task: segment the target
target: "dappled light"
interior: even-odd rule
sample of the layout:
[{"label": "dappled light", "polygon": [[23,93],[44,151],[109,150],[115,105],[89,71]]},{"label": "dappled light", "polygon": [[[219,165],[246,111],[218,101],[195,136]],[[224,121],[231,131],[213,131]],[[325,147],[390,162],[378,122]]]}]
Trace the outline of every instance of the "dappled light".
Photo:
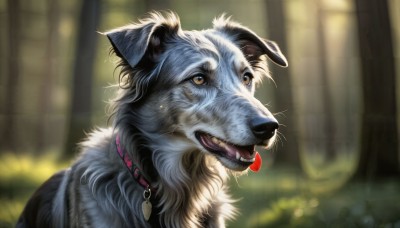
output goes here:
[{"label": "dappled light", "polygon": [[279,123],[277,139],[271,148],[256,148],[262,159],[261,169],[232,177],[229,181],[230,189],[240,213],[234,221],[227,222],[229,227],[400,227],[400,114],[400,0],[263,0],[241,1],[183,0],[53,1],[38,0],[33,2],[16,0],[0,2],[0,74],[0,228],[14,227],[29,198],[40,185],[55,173],[70,166],[72,161],[79,156],[80,144],[93,129],[111,127],[113,120],[111,104],[115,98],[118,87],[120,68],[115,69],[119,59],[112,54],[108,39],[103,33],[112,28],[128,24],[146,15],[149,11],[170,9],[179,15],[183,28],[187,30],[209,28],[213,19],[223,13],[253,30],[264,38],[275,41],[288,60],[289,68],[279,68],[268,59],[270,78],[264,78],[263,83],[256,88],[256,97],[272,112]]},{"label": "dappled light", "polygon": [[8,153],[3,153],[0,157],[0,205],[2,205],[2,209],[0,211],[0,227],[11,227],[15,223],[28,199],[38,186],[40,185],[52,175],[67,166],[67,164],[60,164],[57,160],[54,152],[37,157],[27,154],[19,155]]},{"label": "dappled light", "polygon": [[[399,202],[400,183],[396,180],[374,183],[346,182],[347,178],[339,180],[333,176],[323,181],[310,179],[297,173],[292,170],[283,168],[275,168],[274,170],[266,171],[268,175],[245,177],[231,182],[233,195],[239,198],[238,206],[245,209],[241,211],[241,219],[232,223],[229,227],[324,227],[328,226],[341,227],[357,227],[394,226],[399,223],[398,214],[400,206],[393,202]],[[340,164],[335,167],[340,169]]]}]

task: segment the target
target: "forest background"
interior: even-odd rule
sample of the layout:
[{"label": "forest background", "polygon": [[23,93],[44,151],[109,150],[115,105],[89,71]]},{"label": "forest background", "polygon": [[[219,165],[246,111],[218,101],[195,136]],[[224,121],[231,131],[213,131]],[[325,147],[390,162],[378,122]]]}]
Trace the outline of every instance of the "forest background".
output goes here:
[{"label": "forest background", "polygon": [[288,58],[289,68],[282,69],[270,63],[273,81],[266,79],[255,95],[274,113],[281,124],[279,142],[272,150],[262,152],[264,166],[258,174],[252,173],[231,181],[233,196],[241,199],[237,204],[242,213],[235,222],[229,223],[229,227],[400,227],[400,158],[399,154],[400,60],[400,0],[220,0],[68,0],[0,0],[0,227],[13,227],[28,198],[39,185],[53,173],[68,166],[77,154],[76,144],[95,126],[106,127],[108,118],[107,103],[113,96],[115,89],[109,86],[117,82],[118,70],[114,71],[117,59],[109,55],[109,41],[97,32],[135,22],[152,10],[172,10],[179,14],[184,30],[209,28],[214,17],[225,13],[265,38],[276,41]]}]

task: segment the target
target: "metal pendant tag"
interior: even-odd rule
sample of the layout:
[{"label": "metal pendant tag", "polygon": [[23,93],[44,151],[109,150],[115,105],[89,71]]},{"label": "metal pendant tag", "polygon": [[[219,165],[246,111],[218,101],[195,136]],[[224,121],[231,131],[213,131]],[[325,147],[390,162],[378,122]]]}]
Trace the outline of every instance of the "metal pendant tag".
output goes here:
[{"label": "metal pendant tag", "polygon": [[151,196],[151,191],[149,187],[147,187],[147,188],[143,193],[143,197],[145,201],[142,202],[142,212],[145,220],[148,221],[151,215],[152,211],[152,205],[150,201],[149,200]]},{"label": "metal pendant tag", "polygon": [[152,204],[148,201],[143,201],[142,205],[142,209],[143,215],[145,220],[148,221],[150,217],[152,210]]}]

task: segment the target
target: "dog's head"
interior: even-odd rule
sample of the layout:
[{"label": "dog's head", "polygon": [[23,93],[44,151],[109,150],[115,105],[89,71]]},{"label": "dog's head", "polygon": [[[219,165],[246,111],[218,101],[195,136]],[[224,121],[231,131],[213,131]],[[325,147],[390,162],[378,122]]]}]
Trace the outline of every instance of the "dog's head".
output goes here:
[{"label": "dog's head", "polygon": [[274,42],[262,39],[249,29],[223,17],[215,20],[213,29],[198,31],[182,31],[177,15],[171,14],[166,15],[153,14],[150,18],[138,24],[125,26],[105,33],[112,44],[114,52],[122,59],[123,90],[120,100],[129,110],[124,110],[125,114],[134,113],[136,125],[145,134],[167,135],[184,141],[190,151],[197,150],[213,155],[227,168],[238,171],[245,170],[255,160],[255,145],[270,146],[274,140],[278,127],[278,123],[269,110],[254,97],[255,86],[264,77],[269,77],[266,57],[282,67],[287,67],[286,58]]}]

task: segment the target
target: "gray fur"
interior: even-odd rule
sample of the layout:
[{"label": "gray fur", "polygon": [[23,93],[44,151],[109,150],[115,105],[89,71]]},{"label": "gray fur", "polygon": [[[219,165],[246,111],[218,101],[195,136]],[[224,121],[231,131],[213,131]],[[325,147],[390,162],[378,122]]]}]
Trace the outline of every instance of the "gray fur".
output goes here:
[{"label": "gray fur", "polygon": [[[213,29],[201,31],[183,31],[180,26],[179,18],[173,13],[162,14],[154,13],[150,17],[137,24],[125,26],[105,33],[112,44],[113,50],[121,59],[119,66],[121,70],[119,90],[113,105],[113,126],[108,129],[99,129],[90,134],[87,140],[81,143],[82,153],[63,178],[54,199],[51,218],[54,224],[67,224],[71,227],[147,227],[155,226],[166,227],[225,227],[225,220],[234,218],[237,212],[227,191],[226,181],[230,172],[240,173],[245,168],[238,166],[235,162],[207,151],[196,138],[195,131],[206,132],[233,145],[258,145],[271,146],[275,137],[261,140],[254,135],[249,127],[249,119],[261,116],[273,119],[272,114],[253,96],[256,84],[264,77],[269,77],[265,55],[280,65],[287,66],[286,60],[275,43],[263,40],[250,30],[224,17],[215,20]],[[121,143],[135,163],[151,182],[151,186],[157,189],[152,195],[153,211],[151,223],[144,221],[141,209],[144,188],[132,178],[116,152],[115,140],[117,133],[121,139]],[[191,82],[191,78],[200,72],[207,78],[207,84],[199,86]],[[254,76],[252,84],[247,85],[243,84],[242,77],[247,71]]]}]

